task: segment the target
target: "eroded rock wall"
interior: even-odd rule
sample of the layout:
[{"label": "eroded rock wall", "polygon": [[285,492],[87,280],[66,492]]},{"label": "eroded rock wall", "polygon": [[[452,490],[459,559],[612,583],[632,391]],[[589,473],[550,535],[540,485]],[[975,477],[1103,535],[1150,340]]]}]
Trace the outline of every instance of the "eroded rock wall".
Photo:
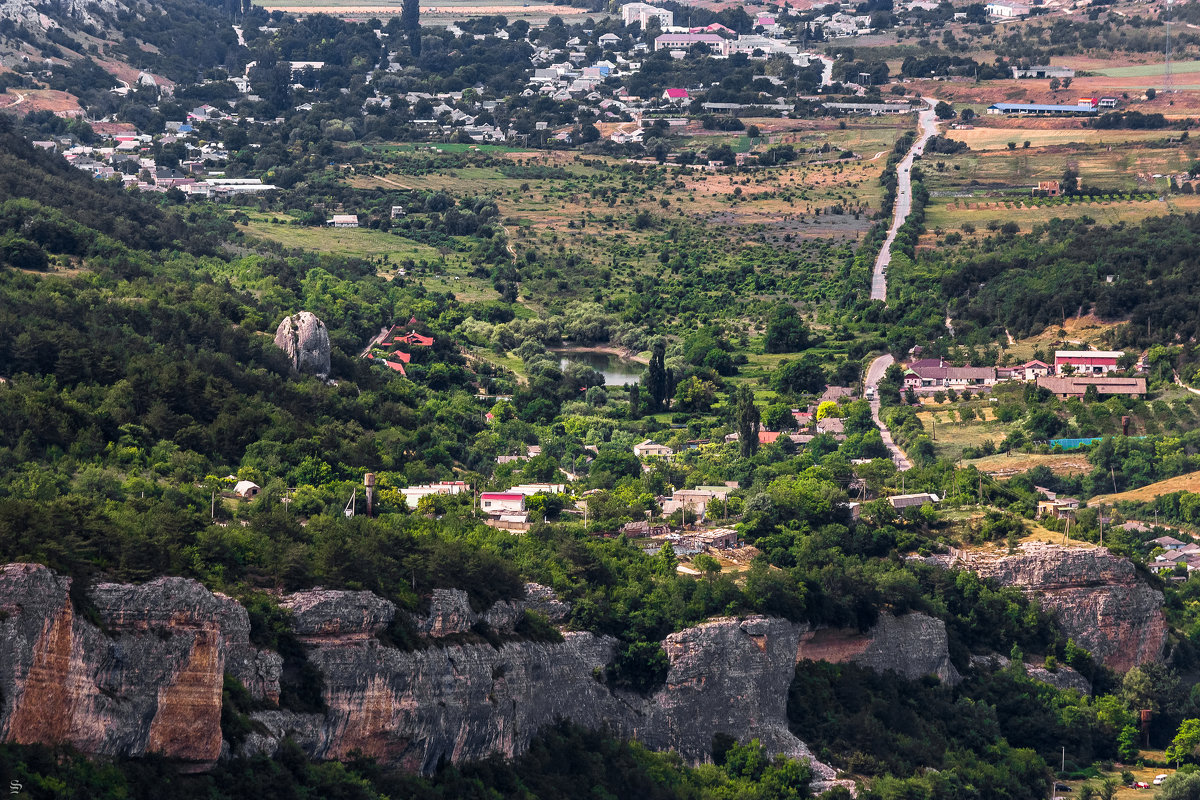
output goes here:
[{"label": "eroded rock wall", "polygon": [[155,752],[185,762],[213,763],[221,753],[220,715],[223,674],[227,671],[237,676],[260,697],[277,696],[280,659],[276,654],[259,652],[248,644],[249,623],[245,610],[231,599],[209,592],[193,581],[166,577],[141,586],[99,584],[89,593],[103,630],[75,613],[69,595],[71,581],[39,565],[7,564],[0,569],[0,689],[3,693],[0,732],[8,742],[70,744],[89,754],[131,757]]},{"label": "eroded rock wall", "polygon": [[1103,548],[1064,547],[1044,544],[1025,544],[1017,555],[974,559],[961,565],[1004,585],[1015,586],[1037,598],[1044,608],[1053,612],[1064,632],[1108,667],[1121,671],[1162,658],[1167,632],[1163,595],[1140,576],[1132,562]]},{"label": "eroded rock wall", "polygon": [[[262,727],[243,744],[243,752],[273,752],[289,734],[315,759],[342,759],[355,751],[416,771],[431,771],[442,758],[454,762],[521,753],[538,730],[560,718],[638,738],[654,748],[676,750],[691,763],[709,759],[713,735],[723,733],[744,741],[756,737],[774,752],[811,759],[811,751],[787,729],[787,695],[797,660],[815,655],[814,642],[832,641],[832,634],[813,635],[809,627],[762,616],[717,619],[673,634],[663,642],[670,663],[666,684],[649,698],[611,689],[602,676],[617,647],[613,638],[569,631],[559,643],[507,640],[498,647],[463,636],[483,622],[503,639],[528,607],[561,621],[570,609],[543,587],[528,586],[524,600],[499,603],[481,613],[472,610],[463,591],[438,591],[427,614],[414,621],[431,646],[402,652],[377,639],[401,610],[369,592],[316,590],[284,596],[280,604],[292,612],[293,627],[323,679],[326,710],[318,715],[266,710],[252,715]],[[258,697],[278,698],[282,659],[250,645],[248,615],[238,604],[187,579],[163,578],[144,585],[100,584],[89,592],[99,625],[80,619],[69,599],[70,580],[37,565],[11,564],[0,568],[0,690],[3,694],[0,732],[6,741],[67,743],[95,755],[134,756],[155,752],[186,762],[209,765],[223,752],[220,728],[222,674],[232,672]],[[911,614],[901,619],[883,618],[873,637],[868,633],[851,657],[871,666],[913,676],[937,671],[947,663],[944,629],[939,621]],[[834,770],[813,760],[819,781],[832,781]]]},{"label": "eroded rock wall", "polygon": [[852,662],[880,672],[893,671],[909,679],[916,679],[932,674],[951,684],[959,682],[962,678],[950,660],[945,622],[918,612],[898,617],[882,614],[874,628],[865,633],[846,629],[822,628],[806,631],[800,638],[798,659],[839,663]]}]

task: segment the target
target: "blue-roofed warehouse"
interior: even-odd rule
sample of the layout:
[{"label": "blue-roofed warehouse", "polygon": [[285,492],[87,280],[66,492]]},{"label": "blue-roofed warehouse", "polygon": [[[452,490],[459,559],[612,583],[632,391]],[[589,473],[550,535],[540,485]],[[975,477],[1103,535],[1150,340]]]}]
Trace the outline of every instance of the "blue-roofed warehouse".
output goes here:
[{"label": "blue-roofed warehouse", "polygon": [[1095,106],[1089,103],[1071,105],[1059,104],[996,103],[988,107],[987,114],[1024,114],[1043,115],[1066,114],[1095,114],[1097,110]]}]

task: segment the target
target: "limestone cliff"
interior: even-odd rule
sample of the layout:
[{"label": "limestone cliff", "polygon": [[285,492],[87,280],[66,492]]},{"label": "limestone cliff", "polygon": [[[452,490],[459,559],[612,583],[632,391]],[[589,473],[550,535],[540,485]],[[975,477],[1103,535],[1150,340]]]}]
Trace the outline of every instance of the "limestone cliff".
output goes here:
[{"label": "limestone cliff", "polygon": [[23,743],[68,743],[87,753],[112,756],[157,753],[186,762],[213,763],[221,753],[220,713],[223,672],[233,673],[261,697],[277,694],[281,659],[276,654],[258,652],[248,642],[249,623],[245,610],[229,598],[212,594],[191,580],[163,578],[141,586],[99,584],[90,594],[104,631],[76,615],[69,597],[70,581],[37,564],[8,564],[0,568],[0,690],[3,694],[0,731],[5,740]]},{"label": "limestone cliff", "polygon": [[1148,584],[1137,572],[1131,560],[1113,555],[1105,548],[1064,547],[1027,542],[1016,555],[974,559],[961,565],[1003,585],[1015,586],[1038,598],[1043,607],[1055,614],[1063,631],[1107,666],[1119,671],[1161,659],[1167,635],[1162,593]]},{"label": "limestone cliff", "polygon": [[294,369],[302,373],[324,377],[329,374],[331,362],[331,346],[329,334],[324,323],[311,312],[302,311],[292,316],[285,317],[278,327],[274,340],[275,344],[288,355]]},{"label": "limestone cliff", "polygon": [[[292,627],[323,679],[325,712],[301,714],[280,710],[255,712],[260,727],[243,745],[243,752],[273,752],[289,734],[315,759],[340,759],[355,751],[416,771],[430,771],[442,759],[458,761],[521,753],[538,730],[560,718],[636,737],[655,748],[674,749],[692,763],[708,759],[714,734],[726,733],[742,741],[757,737],[772,751],[811,759],[810,750],[787,730],[787,693],[798,659],[824,655],[913,676],[933,672],[949,676],[943,624],[926,616],[885,617],[871,634],[842,635],[763,616],[717,619],[674,634],[663,641],[670,667],[665,685],[649,697],[614,690],[605,683],[602,672],[615,653],[615,639],[571,631],[559,642],[518,641],[511,633],[527,607],[561,621],[570,609],[543,587],[528,585],[525,599],[498,603],[480,613],[472,609],[464,592],[446,589],[435,593],[427,613],[413,620],[430,645],[410,652],[385,646],[378,637],[401,611],[369,592],[314,590],[280,598],[292,615]],[[223,751],[220,726],[222,674],[233,673],[259,698],[278,698],[282,660],[250,645],[248,617],[240,605],[189,580],[166,577],[141,586],[101,583],[89,592],[98,625],[81,618],[71,607],[70,581],[39,565],[11,564],[0,568],[0,733],[6,741],[68,743],[89,754],[132,757],[153,752],[200,765],[212,763]],[[498,647],[463,636],[483,623],[502,641]],[[833,781],[834,770],[813,760],[819,782]]]},{"label": "limestone cliff", "polygon": [[914,613],[898,617],[882,615],[874,628],[866,633],[843,629],[820,628],[806,632],[801,638],[798,658],[833,663],[852,662],[881,672],[893,671],[911,680],[932,674],[951,684],[959,683],[961,677],[949,658],[948,641],[944,621],[919,613]]}]

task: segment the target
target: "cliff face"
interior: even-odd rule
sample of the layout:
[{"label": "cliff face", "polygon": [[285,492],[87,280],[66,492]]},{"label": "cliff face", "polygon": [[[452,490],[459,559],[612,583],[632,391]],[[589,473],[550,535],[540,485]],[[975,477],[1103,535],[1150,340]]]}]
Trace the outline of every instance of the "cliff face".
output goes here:
[{"label": "cliff face", "polygon": [[1152,587],[1138,575],[1132,561],[1111,554],[1106,548],[1070,548],[1041,544],[1026,544],[1017,555],[969,561],[966,567],[1003,585],[1015,586],[1038,598],[1044,608],[1054,612],[1064,632],[1108,667],[1125,672],[1134,666],[1161,659],[1167,632],[1162,593]]},{"label": "cliff face", "polygon": [[918,613],[913,613],[900,617],[882,615],[874,628],[866,634],[851,630],[823,628],[809,631],[801,636],[798,658],[833,663],[853,662],[880,672],[893,671],[909,679],[916,679],[932,673],[950,684],[959,683],[961,677],[949,658],[948,641],[944,621]]},{"label": "cliff face", "polygon": [[102,755],[140,755],[153,752],[186,762],[213,763],[221,753],[220,715],[223,672],[230,671],[261,696],[277,695],[281,658],[249,646],[247,612],[229,598],[212,594],[191,580],[163,578],[142,586],[100,584],[90,593],[104,631],[76,615],[69,598],[70,581],[39,565],[9,564],[0,568],[0,688],[3,692],[0,732],[5,740],[23,743],[69,743],[86,753]]},{"label": "cliff face", "polygon": [[[431,771],[443,757],[453,762],[521,753],[538,730],[560,718],[638,738],[656,749],[674,749],[692,763],[708,759],[714,734],[759,739],[772,751],[811,759],[811,751],[787,730],[787,693],[798,659],[829,656],[913,675],[942,671],[948,665],[942,623],[919,615],[883,619],[874,632],[854,638],[762,616],[718,619],[671,635],[663,642],[670,667],[665,686],[649,697],[614,691],[603,682],[603,670],[615,653],[614,639],[580,632],[566,632],[562,642],[505,641],[498,647],[462,636],[483,622],[504,640],[528,607],[561,621],[570,609],[543,587],[529,585],[524,600],[498,603],[481,613],[472,610],[463,591],[437,591],[427,615],[414,620],[431,646],[410,652],[384,646],[377,637],[399,612],[393,604],[366,592],[316,590],[285,596],[280,603],[293,614],[293,627],[323,679],[326,711],[315,715],[270,710],[253,714],[262,727],[243,744],[244,753],[272,753],[289,734],[315,759],[344,759],[354,750],[415,771]],[[0,736],[13,742],[69,743],[89,754],[132,757],[152,752],[204,766],[222,753],[220,725],[222,674],[233,673],[258,697],[278,698],[281,658],[250,646],[247,614],[237,603],[185,579],[160,579],[141,586],[99,584],[89,593],[101,625],[86,621],[72,610],[69,581],[38,565],[11,564],[0,568]],[[813,760],[819,782],[830,783],[835,771]]]}]

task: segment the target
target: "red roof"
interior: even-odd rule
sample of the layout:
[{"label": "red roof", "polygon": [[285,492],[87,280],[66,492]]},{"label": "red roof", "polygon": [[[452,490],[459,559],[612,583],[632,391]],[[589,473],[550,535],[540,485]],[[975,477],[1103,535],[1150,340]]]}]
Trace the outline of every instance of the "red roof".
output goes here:
[{"label": "red roof", "polygon": [[406,372],[403,364],[396,362],[386,360],[382,363],[393,370],[397,371],[406,376]]},{"label": "red roof", "polygon": [[485,499],[496,500],[523,500],[525,496],[520,493],[484,493],[480,495],[481,500]]},{"label": "red roof", "polygon": [[775,442],[780,436],[782,432],[764,431],[759,430],[758,437],[760,444],[770,444]]},{"label": "red roof", "polygon": [[666,97],[673,99],[687,99],[689,96],[687,89],[677,88],[669,88],[665,91]]},{"label": "red roof", "polygon": [[402,335],[398,335],[393,339],[393,343],[400,343],[421,346],[432,346],[435,338],[423,336],[413,331]]},{"label": "red roof", "polygon": [[395,351],[389,355],[406,364],[410,363],[411,359],[411,354],[400,351]]}]

